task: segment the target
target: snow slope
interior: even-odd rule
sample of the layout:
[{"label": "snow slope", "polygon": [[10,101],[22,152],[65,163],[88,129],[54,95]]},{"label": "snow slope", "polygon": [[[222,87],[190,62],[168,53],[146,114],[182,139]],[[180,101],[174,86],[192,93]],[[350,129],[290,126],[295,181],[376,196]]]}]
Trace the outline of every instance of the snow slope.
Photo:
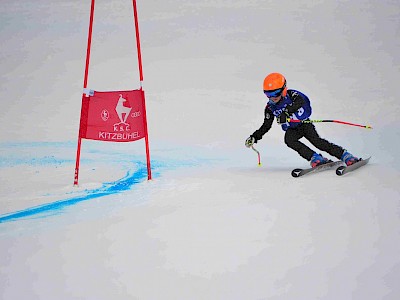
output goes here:
[{"label": "snow slope", "polygon": [[[397,283],[400,276],[400,200],[398,148],[400,143],[398,114],[400,109],[396,87],[399,80],[400,44],[398,40],[400,9],[395,1],[375,2],[255,1],[138,1],[153,176],[153,181],[146,181],[144,141],[123,144],[83,141],[79,187],[72,187],[89,16],[90,1],[3,1],[1,8],[0,36],[4,43],[0,50],[1,67],[0,96],[2,108],[0,142],[0,293],[3,299],[399,299],[400,291]],[[283,133],[277,124],[255,147],[261,152],[262,166],[258,168],[256,153],[244,147],[244,140],[261,125],[266,100],[261,90],[262,79],[272,70],[285,73],[290,88],[299,89],[311,97],[314,119],[335,119],[374,126],[372,130],[327,123],[317,125],[319,134],[362,157],[372,156],[369,166],[340,178],[330,171],[295,179],[290,176],[291,169],[309,164],[283,144]],[[134,89],[138,87],[137,62],[130,0],[98,1],[96,5],[89,87],[96,90]]]}]

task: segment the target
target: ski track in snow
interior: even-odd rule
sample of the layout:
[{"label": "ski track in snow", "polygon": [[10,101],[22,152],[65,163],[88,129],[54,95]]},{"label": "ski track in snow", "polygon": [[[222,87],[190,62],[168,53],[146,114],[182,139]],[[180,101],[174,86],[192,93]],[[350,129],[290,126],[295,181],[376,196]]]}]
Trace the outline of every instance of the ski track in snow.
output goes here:
[{"label": "ski track in snow", "polygon": [[[129,163],[134,165],[136,169],[127,171],[125,176],[112,182],[104,182],[97,188],[74,191],[65,193],[65,198],[60,199],[47,203],[18,210],[0,215],[0,223],[4,223],[14,221],[21,219],[36,218],[43,218],[59,214],[68,207],[87,201],[110,195],[122,193],[129,190],[135,185],[145,181],[147,178],[147,166],[144,158],[141,160],[135,156],[129,156]],[[0,146],[8,156],[0,156],[0,170],[6,167],[11,168],[17,166],[24,165],[28,167],[43,166],[50,166],[57,167],[63,165],[70,165],[71,171],[74,169],[75,159],[57,157],[57,155],[31,156],[32,148],[47,153],[51,150],[58,149],[65,147],[74,147],[74,143],[3,143]],[[190,163],[152,160],[152,177],[156,178],[160,175],[160,171],[165,168],[170,169],[181,166],[190,165]],[[128,160],[121,159],[117,160],[112,156],[107,156],[107,164],[118,163],[122,164]],[[103,158],[111,153],[106,153],[109,151],[95,150],[91,149],[89,152],[101,154]],[[72,193],[80,193],[72,197],[66,197]],[[89,162],[92,160],[82,159],[81,162]]]},{"label": "ski track in snow", "polygon": [[46,214],[46,217],[49,213],[54,214],[67,207],[85,201],[109,195],[123,192],[130,189],[134,185],[143,181],[147,176],[147,169],[145,164],[138,163],[140,164],[139,169],[132,174],[127,173],[126,177],[111,183],[104,183],[102,187],[91,190],[87,190],[85,195],[78,196],[64,199],[50,203],[33,207],[18,211],[3,215],[0,215],[0,223],[2,223],[22,218],[32,217],[41,214]]}]

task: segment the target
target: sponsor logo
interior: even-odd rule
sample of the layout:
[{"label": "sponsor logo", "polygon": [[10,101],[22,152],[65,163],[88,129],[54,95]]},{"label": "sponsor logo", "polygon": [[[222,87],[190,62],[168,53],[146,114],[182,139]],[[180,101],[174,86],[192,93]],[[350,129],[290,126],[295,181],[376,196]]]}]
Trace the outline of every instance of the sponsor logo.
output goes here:
[{"label": "sponsor logo", "polygon": [[109,119],[110,115],[108,111],[109,110],[104,109],[101,113],[101,117],[103,121],[107,121]]}]

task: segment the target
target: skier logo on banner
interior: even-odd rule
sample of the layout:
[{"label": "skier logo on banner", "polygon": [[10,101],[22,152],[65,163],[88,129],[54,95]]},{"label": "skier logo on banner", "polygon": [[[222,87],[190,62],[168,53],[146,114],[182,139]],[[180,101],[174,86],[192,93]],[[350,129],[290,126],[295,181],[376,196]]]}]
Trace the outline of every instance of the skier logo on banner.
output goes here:
[{"label": "skier logo on banner", "polygon": [[[120,93],[117,105],[115,109],[121,122],[118,124],[113,125],[115,126],[121,124],[126,124],[126,121],[132,108],[133,107],[129,107],[125,106],[125,104],[127,101],[126,99],[122,97],[122,93],[121,95]],[[127,104],[129,104],[128,102]]]}]

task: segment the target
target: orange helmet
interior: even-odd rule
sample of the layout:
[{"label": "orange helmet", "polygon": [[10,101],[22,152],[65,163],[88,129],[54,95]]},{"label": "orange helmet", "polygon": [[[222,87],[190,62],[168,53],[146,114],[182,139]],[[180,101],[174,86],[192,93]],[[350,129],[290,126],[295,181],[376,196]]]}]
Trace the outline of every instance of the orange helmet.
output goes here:
[{"label": "orange helmet", "polygon": [[270,98],[273,97],[277,97],[282,94],[285,97],[287,93],[286,83],[286,79],[285,78],[282,74],[278,73],[272,73],[265,77],[263,85],[263,89],[266,96]]}]

